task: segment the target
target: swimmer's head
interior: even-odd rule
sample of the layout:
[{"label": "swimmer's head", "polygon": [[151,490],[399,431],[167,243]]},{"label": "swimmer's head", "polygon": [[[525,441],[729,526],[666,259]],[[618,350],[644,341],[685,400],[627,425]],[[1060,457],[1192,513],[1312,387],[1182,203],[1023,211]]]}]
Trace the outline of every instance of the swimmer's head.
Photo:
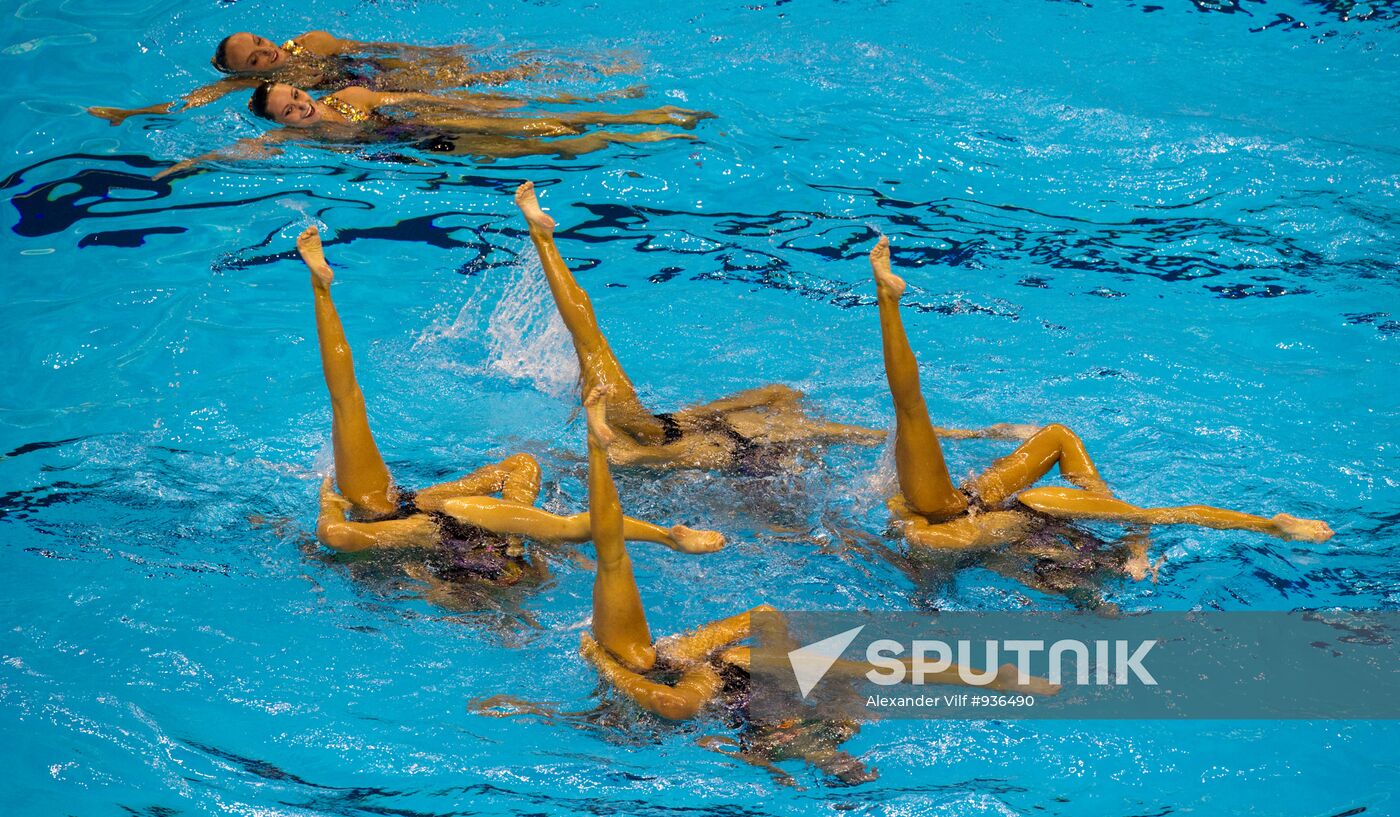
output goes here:
[{"label": "swimmer's head", "polygon": [[265,38],[246,32],[239,32],[225,38],[219,43],[212,61],[216,69],[225,73],[259,73],[273,70],[283,66],[288,55],[286,51]]},{"label": "swimmer's head", "polygon": [[304,91],[284,83],[263,82],[254,92],[249,102],[249,108],[254,114],[285,126],[296,127],[306,127],[322,121],[321,105]]}]

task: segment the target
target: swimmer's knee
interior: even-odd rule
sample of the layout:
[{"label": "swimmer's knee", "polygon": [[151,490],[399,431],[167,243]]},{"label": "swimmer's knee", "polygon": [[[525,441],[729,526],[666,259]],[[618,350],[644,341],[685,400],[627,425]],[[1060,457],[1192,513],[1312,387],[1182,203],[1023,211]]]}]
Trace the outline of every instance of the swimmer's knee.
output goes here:
[{"label": "swimmer's knee", "polygon": [[531,454],[525,452],[521,452],[504,459],[503,464],[514,471],[536,475],[542,474],[542,470],[538,460]]}]

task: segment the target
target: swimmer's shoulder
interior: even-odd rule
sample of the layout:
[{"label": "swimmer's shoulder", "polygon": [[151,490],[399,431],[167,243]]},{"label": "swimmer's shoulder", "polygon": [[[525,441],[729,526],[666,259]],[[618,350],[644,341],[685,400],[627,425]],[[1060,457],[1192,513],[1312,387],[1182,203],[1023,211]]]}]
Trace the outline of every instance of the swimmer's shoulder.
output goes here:
[{"label": "swimmer's shoulder", "polygon": [[295,38],[296,43],[311,53],[322,56],[331,56],[341,53],[346,42],[323,30],[314,30],[305,33],[299,37]]}]

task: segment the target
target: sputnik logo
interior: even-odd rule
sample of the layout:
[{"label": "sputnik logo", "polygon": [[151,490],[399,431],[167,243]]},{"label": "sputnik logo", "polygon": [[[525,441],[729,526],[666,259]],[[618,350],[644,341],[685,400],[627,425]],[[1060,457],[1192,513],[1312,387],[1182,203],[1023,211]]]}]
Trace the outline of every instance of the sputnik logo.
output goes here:
[{"label": "sputnik logo", "polygon": [[794,673],[802,698],[806,699],[811,691],[822,679],[864,628],[865,624],[789,652],[788,657]]}]

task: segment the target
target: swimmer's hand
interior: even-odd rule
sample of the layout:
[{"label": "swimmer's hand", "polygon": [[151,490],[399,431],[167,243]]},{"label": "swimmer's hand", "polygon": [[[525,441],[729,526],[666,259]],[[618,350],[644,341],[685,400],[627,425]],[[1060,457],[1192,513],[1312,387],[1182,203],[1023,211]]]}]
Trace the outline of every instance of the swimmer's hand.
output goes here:
[{"label": "swimmer's hand", "polygon": [[297,249],[302,259],[312,273],[314,283],[324,287],[329,287],[333,280],[334,274],[325,259],[320,235],[317,227],[313,225],[302,232],[296,240]]},{"label": "swimmer's hand", "polygon": [[183,173],[196,167],[201,160],[193,159],[178,162],[155,174],[152,178],[154,180],[160,180],[179,173]]}]

